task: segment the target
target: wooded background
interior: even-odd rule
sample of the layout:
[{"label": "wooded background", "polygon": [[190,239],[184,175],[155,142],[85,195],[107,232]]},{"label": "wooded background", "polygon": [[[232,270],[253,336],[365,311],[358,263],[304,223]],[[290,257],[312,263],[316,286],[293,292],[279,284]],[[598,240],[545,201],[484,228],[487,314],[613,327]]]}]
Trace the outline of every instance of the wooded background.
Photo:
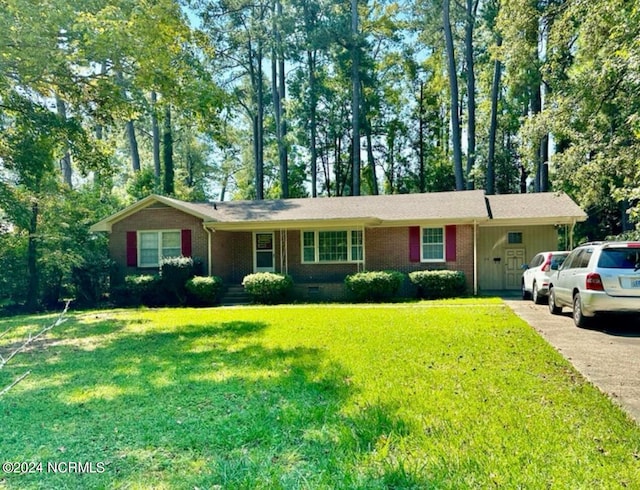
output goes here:
[{"label": "wooded background", "polygon": [[0,0],[0,300],[33,308],[58,303],[62,297],[73,296],[90,303],[108,269],[104,238],[88,234],[89,225],[153,191],[187,200],[259,199],[484,189],[488,194],[564,190],[588,211],[591,218],[579,233],[590,240],[634,232],[638,216],[640,145],[640,6],[625,0],[414,0],[392,1],[354,0],[184,0]]}]

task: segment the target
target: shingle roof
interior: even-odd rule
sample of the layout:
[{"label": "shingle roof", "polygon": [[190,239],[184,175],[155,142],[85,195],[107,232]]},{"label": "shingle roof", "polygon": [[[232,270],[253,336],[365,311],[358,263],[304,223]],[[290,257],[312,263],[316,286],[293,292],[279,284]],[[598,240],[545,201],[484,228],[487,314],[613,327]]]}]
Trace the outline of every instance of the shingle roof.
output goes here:
[{"label": "shingle roof", "polygon": [[556,193],[548,192],[546,193],[512,194],[508,195],[495,195],[487,196],[488,206],[490,213],[490,218],[494,220],[509,219],[545,219],[572,218],[579,221],[586,219],[586,215],[582,209],[570,198],[565,193]]},{"label": "shingle roof", "polygon": [[344,197],[332,198],[273,200],[255,201],[233,201],[216,203],[217,211],[209,214],[216,221],[225,222],[300,221],[354,219],[373,219],[388,222],[435,220],[464,220],[483,219],[488,216],[482,190],[468,192],[447,192],[439,193]]},{"label": "shingle roof", "polygon": [[584,212],[565,194],[547,193],[485,196],[482,190],[468,191],[391,195],[249,201],[229,201],[213,203],[190,203],[162,196],[150,196],[94,225],[91,231],[109,231],[112,224],[154,203],[168,205],[198,217],[213,227],[250,227],[254,225],[287,224],[294,226],[299,222],[342,221],[360,221],[364,224],[387,225],[432,221],[466,223],[499,220],[522,219],[530,222],[555,220],[560,223],[586,219]]}]

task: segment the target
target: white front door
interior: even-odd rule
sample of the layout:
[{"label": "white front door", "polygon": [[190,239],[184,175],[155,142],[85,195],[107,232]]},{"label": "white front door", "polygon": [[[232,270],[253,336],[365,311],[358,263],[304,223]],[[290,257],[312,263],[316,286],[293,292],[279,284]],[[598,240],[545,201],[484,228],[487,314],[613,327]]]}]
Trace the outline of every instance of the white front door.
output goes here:
[{"label": "white front door", "polygon": [[274,255],[275,255],[274,236],[274,232],[254,232],[253,244],[254,254],[254,272],[275,272],[274,262],[275,264]]},{"label": "white front door", "polygon": [[506,249],[506,264],[505,264],[506,280],[505,289],[520,289],[521,285],[522,271],[522,265],[525,264],[525,249]]}]

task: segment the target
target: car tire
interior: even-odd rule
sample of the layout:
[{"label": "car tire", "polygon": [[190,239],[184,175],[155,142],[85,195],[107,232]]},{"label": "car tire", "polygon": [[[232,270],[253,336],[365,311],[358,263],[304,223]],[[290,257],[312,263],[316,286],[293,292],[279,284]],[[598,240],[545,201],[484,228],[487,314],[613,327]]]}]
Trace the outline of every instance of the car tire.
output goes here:
[{"label": "car tire", "polygon": [[543,302],[543,298],[539,293],[538,287],[536,282],[534,281],[532,290],[532,294],[531,294],[533,302],[536,304],[542,304]]},{"label": "car tire", "polygon": [[580,328],[587,328],[591,323],[592,318],[583,316],[581,302],[581,298],[579,293],[575,293],[573,300],[573,319],[576,326]]},{"label": "car tire", "polygon": [[525,285],[524,280],[522,280],[521,287],[522,299],[525,300],[529,299],[530,297],[530,293],[525,289]]},{"label": "car tire", "polygon": [[562,308],[561,306],[557,306],[555,300],[555,293],[554,288],[551,287],[549,290],[549,294],[548,303],[549,310],[552,315],[558,315],[562,313]]}]

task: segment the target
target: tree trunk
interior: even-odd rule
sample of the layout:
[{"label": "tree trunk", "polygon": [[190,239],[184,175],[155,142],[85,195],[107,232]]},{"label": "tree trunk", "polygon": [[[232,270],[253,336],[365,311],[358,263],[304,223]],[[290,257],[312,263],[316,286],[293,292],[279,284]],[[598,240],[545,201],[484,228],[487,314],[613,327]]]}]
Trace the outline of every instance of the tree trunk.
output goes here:
[{"label": "tree trunk", "polygon": [[135,121],[131,120],[126,123],[126,128],[130,149],[130,155],[131,159],[132,169],[136,173],[140,171],[141,167],[140,162],[140,158],[137,140],[135,131],[134,122]]},{"label": "tree trunk", "polygon": [[[535,192],[541,192],[542,184],[542,154],[541,150],[542,146],[542,140],[533,143],[538,147],[534,157],[534,167],[535,177],[534,184]],[[542,106],[542,101],[540,85],[538,84],[532,89],[531,104],[531,110],[532,116],[535,116],[541,112]]]},{"label": "tree trunk", "polygon": [[31,311],[36,310],[39,305],[39,273],[37,263],[37,227],[39,210],[37,201],[33,200],[31,207],[31,212],[29,228],[27,255],[27,287],[26,308]]},{"label": "tree trunk", "polygon": [[462,163],[461,136],[459,114],[459,95],[452,29],[450,21],[450,0],[444,0],[443,5],[443,16],[446,50],[448,62],[448,69],[450,85],[450,97],[451,105],[450,109],[453,153],[456,190],[464,190],[465,186]]},{"label": "tree trunk", "polygon": [[289,198],[288,183],[288,179],[287,156],[284,138],[283,123],[283,117],[281,91],[278,82],[280,78],[278,73],[279,69],[278,54],[275,48],[272,51],[272,83],[273,101],[278,152],[280,182],[280,198]]},{"label": "tree trunk", "polygon": [[424,82],[420,81],[419,112],[419,132],[418,151],[419,165],[418,186],[420,193],[426,192],[426,181],[425,148],[425,140],[424,142],[425,133],[424,94]]},{"label": "tree trunk", "polygon": [[172,126],[171,119],[171,109],[168,104],[165,109],[164,127],[163,136],[164,171],[164,191],[166,195],[173,195],[175,191],[174,178],[173,144]]},{"label": "tree trunk", "polygon": [[379,191],[375,161],[373,150],[372,137],[372,131],[370,122],[367,117],[365,126],[367,145],[367,157],[369,169],[369,185],[372,195],[378,195]]},{"label": "tree trunk", "polygon": [[358,4],[357,0],[351,0],[352,18],[352,45],[351,49],[352,67],[352,190],[351,194],[355,196],[360,195],[360,184],[361,162],[360,153],[361,149],[360,144],[360,84],[358,43]]},{"label": "tree trunk", "polygon": [[257,152],[255,161],[256,165],[255,173],[256,175],[256,200],[264,200],[264,101],[262,73],[262,50],[259,46],[257,53],[257,71],[256,75],[257,91],[256,95],[257,101],[257,112],[255,128],[255,137],[256,141],[255,148]]},{"label": "tree trunk", "polygon": [[283,105],[285,96],[285,69],[281,30],[277,20],[282,19],[282,4],[280,0],[274,0],[274,37],[275,43],[272,53],[272,79],[274,110],[278,151],[280,181],[281,193],[281,198],[289,198],[288,177],[288,158],[285,138],[286,134]]},{"label": "tree trunk", "polygon": [[475,81],[475,66],[473,48],[473,36],[478,0],[467,0],[466,5],[467,15],[465,27],[465,43],[467,70],[467,89],[468,111],[467,136],[467,166],[466,170],[467,188],[470,190],[474,188],[474,181],[471,175],[475,165],[476,137],[476,122]]},{"label": "tree trunk", "polygon": [[[63,183],[67,185],[68,187],[72,188],[72,175],[71,156],[70,152],[68,148],[66,148],[63,156],[60,162]],[[59,117],[65,121],[67,120],[66,103],[56,94],[56,104],[57,110]]]},{"label": "tree trunk", "polygon": [[159,184],[161,179],[162,173],[160,154],[160,132],[157,109],[157,95],[155,91],[151,91],[151,100],[152,104],[151,111],[152,135],[152,143],[154,167],[154,173],[157,183]]},{"label": "tree trunk", "polygon": [[[496,58],[494,62],[494,70],[491,95],[491,110],[489,134],[487,164],[486,187],[486,192],[489,196],[495,194],[495,151],[497,132],[497,119],[500,83],[502,68],[500,59]],[[497,43],[498,48],[502,43],[502,38],[498,36]]]},{"label": "tree trunk", "polygon": [[317,144],[316,97],[315,62],[315,58],[312,51],[307,51],[307,55],[309,67],[309,106],[310,119],[309,123],[310,129],[310,147],[311,169],[311,189],[312,197],[317,197]]}]

